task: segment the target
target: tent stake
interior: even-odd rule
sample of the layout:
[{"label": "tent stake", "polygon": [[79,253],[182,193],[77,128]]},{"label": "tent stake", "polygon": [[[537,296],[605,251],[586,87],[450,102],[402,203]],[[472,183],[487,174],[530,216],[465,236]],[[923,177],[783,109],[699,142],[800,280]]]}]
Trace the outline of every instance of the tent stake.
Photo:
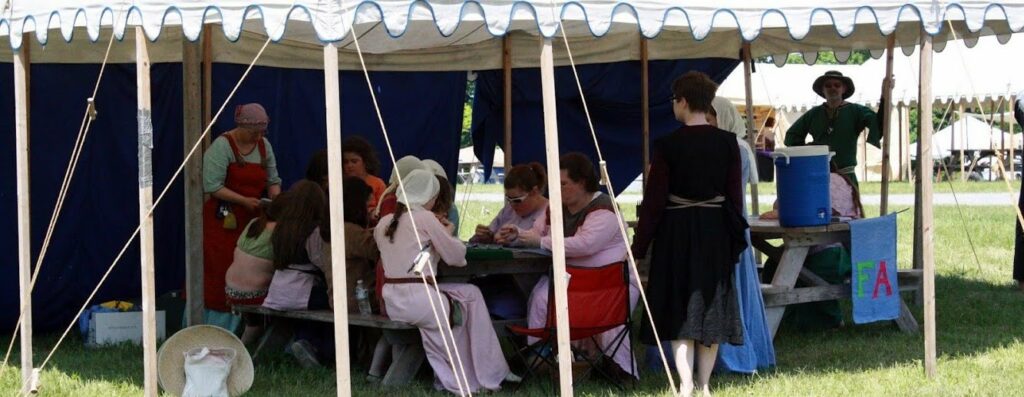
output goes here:
[{"label": "tent stake", "polygon": [[138,113],[139,211],[141,226],[140,236],[143,325],[143,334],[142,339],[144,354],[144,389],[146,397],[154,397],[158,396],[157,371],[154,253],[153,215],[147,215],[153,203],[152,149],[154,141],[152,119],[150,75],[150,59],[147,46],[147,39],[141,27],[135,27]]},{"label": "tent stake", "polygon": [[331,273],[333,288],[332,300],[335,316],[334,327],[336,366],[336,389],[338,397],[351,395],[347,312],[348,295],[345,267],[345,255],[346,251],[344,225],[342,158],[339,67],[337,47],[332,43],[328,43],[323,46],[326,108],[328,164],[328,184],[334,189],[329,198],[331,234],[331,263],[338,264]]},{"label": "tent stake", "polygon": [[[925,350],[924,365],[926,377],[933,378],[937,375],[935,307],[935,274],[933,250],[933,228],[932,181],[931,175],[933,166],[931,150],[933,128],[932,119],[932,100],[919,100],[920,105],[919,120],[919,169],[922,174],[919,176],[920,190],[921,226],[917,231],[921,236],[922,247],[921,256],[923,268],[924,321]],[[920,69],[919,98],[932,98],[932,37],[922,29],[922,41],[920,51]],[[923,174],[927,170],[927,175]]]},{"label": "tent stake", "polygon": [[[572,375],[572,354],[569,341],[567,290],[568,281],[566,271],[561,190],[553,187],[550,191],[550,235],[552,239],[553,278],[550,285],[554,290],[554,303],[557,325],[556,329],[560,396],[573,396]],[[542,45],[540,58],[543,108],[548,186],[560,187],[560,165],[555,90],[555,80],[551,39],[545,38]]]},{"label": "tent stake", "polygon": [[892,112],[892,90],[891,83],[893,75],[893,63],[895,39],[895,33],[888,35],[886,55],[886,68],[885,81],[889,81],[882,93],[883,97],[884,108],[880,109],[883,113],[882,165],[881,174],[882,181],[881,186],[880,216],[888,214],[888,203],[890,175],[890,143]]},{"label": "tent stake", "polygon": [[32,337],[31,266],[30,192],[29,137],[29,118],[30,110],[28,101],[30,58],[28,50],[30,44],[29,35],[24,35],[22,48],[13,52],[15,112],[18,224],[18,259],[20,306],[22,320],[20,329],[21,339],[21,357],[22,393],[28,393],[32,387],[33,362]]}]

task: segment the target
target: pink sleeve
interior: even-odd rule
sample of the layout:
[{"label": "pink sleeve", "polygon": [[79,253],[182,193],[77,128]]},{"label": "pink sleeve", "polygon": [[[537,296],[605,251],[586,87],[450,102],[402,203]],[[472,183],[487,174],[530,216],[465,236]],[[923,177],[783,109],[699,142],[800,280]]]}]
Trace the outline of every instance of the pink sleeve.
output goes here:
[{"label": "pink sleeve", "polygon": [[[565,257],[583,257],[593,255],[605,249],[615,241],[619,236],[620,231],[617,223],[615,214],[611,211],[605,210],[596,210],[587,215],[583,224],[573,236],[565,237]],[[549,235],[541,239],[541,247],[551,250],[551,239]]]},{"label": "pink sleeve", "polygon": [[830,192],[832,209],[839,214],[839,216],[855,218],[860,218],[861,216],[853,199],[853,190],[843,177],[833,172],[830,176]]},{"label": "pink sleeve", "polygon": [[540,236],[549,238],[550,232],[550,227],[547,223],[550,215],[549,208],[542,216],[538,216],[534,221],[533,227],[530,229],[537,232]]},{"label": "pink sleeve", "polygon": [[451,235],[437,219],[433,214],[427,211],[417,211],[417,225],[419,229],[425,231],[431,243],[433,249],[448,266],[462,267],[467,265],[466,256],[466,246],[459,240]]}]

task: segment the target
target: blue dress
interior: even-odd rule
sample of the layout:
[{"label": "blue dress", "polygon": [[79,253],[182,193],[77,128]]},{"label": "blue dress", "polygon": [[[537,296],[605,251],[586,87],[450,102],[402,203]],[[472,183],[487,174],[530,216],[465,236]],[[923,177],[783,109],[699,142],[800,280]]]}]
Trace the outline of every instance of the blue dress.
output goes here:
[{"label": "blue dress", "polygon": [[[741,255],[739,262],[734,273],[736,288],[739,297],[741,317],[744,329],[744,344],[739,346],[724,344],[720,345],[718,361],[716,367],[721,370],[742,373],[753,373],[758,369],[768,368],[775,365],[775,354],[773,345],[766,321],[763,298],[760,289],[760,282],[754,260],[752,248],[748,248]],[[744,154],[741,159],[744,186],[748,185],[749,169],[752,165],[748,156]],[[748,206],[744,201],[743,210],[743,215],[748,217]],[[750,242],[749,228],[746,234],[748,246]]]}]

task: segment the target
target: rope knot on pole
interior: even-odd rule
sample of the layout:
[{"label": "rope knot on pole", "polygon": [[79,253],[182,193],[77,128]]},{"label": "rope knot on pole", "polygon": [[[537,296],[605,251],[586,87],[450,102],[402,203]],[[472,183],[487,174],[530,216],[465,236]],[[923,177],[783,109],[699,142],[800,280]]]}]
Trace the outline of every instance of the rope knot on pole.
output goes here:
[{"label": "rope knot on pole", "polygon": [[87,117],[90,122],[95,120],[98,114],[97,107],[96,109],[95,101],[93,97],[89,97],[87,100]]}]

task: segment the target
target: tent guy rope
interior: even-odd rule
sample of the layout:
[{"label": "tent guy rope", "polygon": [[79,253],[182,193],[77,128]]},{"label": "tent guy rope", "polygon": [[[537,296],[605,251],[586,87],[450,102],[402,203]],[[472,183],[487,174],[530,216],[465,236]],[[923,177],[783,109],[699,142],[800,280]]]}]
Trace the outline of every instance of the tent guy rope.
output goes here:
[{"label": "tent guy rope", "polygon": [[[152,215],[167,193],[173,185],[173,181],[181,174],[188,161],[196,152],[202,144],[203,138],[209,134],[214,124],[219,118],[241,85],[245,80],[272,40],[268,38],[250,63],[217,112],[213,117],[198,140],[185,157],[160,194],[154,201],[146,215],[147,218]],[[142,226],[141,221],[106,271],[72,320],[39,367],[40,371],[44,368],[76,323],[78,319],[87,307],[116,265],[134,240],[139,235]]]},{"label": "tent guy rope", "polygon": [[[73,149],[58,195],[35,266],[30,282],[29,290],[34,289],[48,250],[57,221],[61,213],[65,199],[76,169],[84,144],[92,123],[96,116],[95,99],[98,93],[106,68],[114,41],[115,35],[111,32],[91,96],[86,99],[87,103]],[[20,312],[0,369],[0,375],[5,371],[22,323],[25,312]],[[123,14],[123,6],[119,12]]]},{"label": "tent guy rope", "polygon": [[[601,181],[608,191],[608,195],[612,202],[612,207],[616,216],[619,233],[626,247],[627,259],[633,277],[639,284],[641,279],[632,251],[629,249],[630,243],[623,219],[607,169],[607,164],[605,160],[599,143],[579,77],[564,25],[560,23],[559,25],[574,78],[580,97],[584,112],[599,161],[601,176]],[[647,298],[643,286],[639,285],[639,295],[647,313],[655,340],[661,341],[652,316]],[[658,346],[658,352],[670,386],[674,394],[677,390],[668,361],[662,348]]]}]

